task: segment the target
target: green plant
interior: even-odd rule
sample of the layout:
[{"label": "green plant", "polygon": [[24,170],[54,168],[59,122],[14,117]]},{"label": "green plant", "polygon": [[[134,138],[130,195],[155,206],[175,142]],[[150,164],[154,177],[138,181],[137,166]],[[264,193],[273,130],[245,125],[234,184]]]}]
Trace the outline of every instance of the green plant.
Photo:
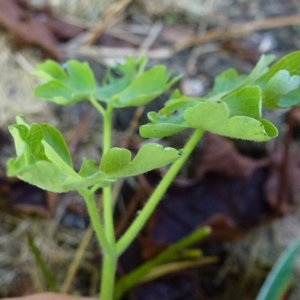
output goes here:
[{"label": "green plant", "polygon": [[[122,286],[122,279],[115,286],[115,275],[118,258],[133,241],[142,228],[179,171],[201,138],[205,130],[229,137],[257,141],[267,141],[277,136],[278,132],[274,125],[262,118],[262,106],[275,109],[298,104],[300,52],[295,52],[278,61],[268,70],[269,65],[275,58],[270,55],[263,55],[250,75],[240,75],[233,69],[224,72],[216,78],[212,93],[203,98],[193,98],[184,96],[176,90],[158,113],[151,112],[147,115],[151,123],[140,127],[140,134],[146,138],[170,136],[188,128],[196,129],[182,150],[178,150],[169,147],[164,148],[158,144],[152,143],[144,144],[132,160],[130,150],[119,148],[111,148],[111,119],[114,109],[147,104],[178,81],[181,77],[175,77],[172,81],[164,66],[157,66],[145,71],[146,59],[143,57],[136,61],[129,57],[124,64],[118,64],[116,68],[109,69],[101,85],[98,85],[88,64],[72,60],[66,62],[66,71],[57,63],[49,60],[37,66],[35,75],[46,81],[34,90],[34,96],[62,105],[67,105],[86,99],[96,108],[103,118],[103,136],[102,159],[99,165],[93,160],[84,159],[79,171],[74,170],[70,154],[63,138],[59,131],[49,124],[27,124],[21,116],[17,117],[17,124],[8,127],[15,141],[17,158],[8,160],[8,175],[17,177],[43,189],[59,193],[74,190],[78,191],[85,199],[92,223],[103,252],[103,262],[100,298],[104,300],[119,299],[124,291],[137,282],[134,274],[123,280],[127,287]],[[122,177],[134,176],[168,164],[172,164],[139,214],[121,238],[116,242],[114,233],[111,184]],[[98,213],[93,194],[100,188],[103,192],[103,213]],[[143,276],[153,267],[167,260],[163,256],[142,269]],[[205,229],[199,237],[208,234],[209,230]],[[170,249],[169,255],[175,255]]]}]

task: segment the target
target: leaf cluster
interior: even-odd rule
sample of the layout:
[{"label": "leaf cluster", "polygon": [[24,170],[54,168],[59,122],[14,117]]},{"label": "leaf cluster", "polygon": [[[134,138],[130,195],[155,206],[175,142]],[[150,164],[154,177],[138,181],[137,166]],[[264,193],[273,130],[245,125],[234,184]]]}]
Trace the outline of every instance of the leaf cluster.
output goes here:
[{"label": "leaf cluster", "polygon": [[300,92],[300,50],[286,56],[268,68],[270,64],[275,58],[271,55],[263,55],[255,67],[249,75],[239,75],[236,70],[230,69],[222,73],[216,78],[212,93],[202,98],[192,98],[181,95],[179,91],[175,91],[162,109],[158,112],[152,112],[148,113],[149,124],[144,125],[140,127],[140,134],[144,137],[148,138],[169,136],[179,132],[187,128],[200,128],[221,135],[234,138],[257,141],[267,141],[277,136],[278,132],[275,126],[268,121],[262,118],[262,108],[274,109],[278,109],[300,104],[300,97],[298,96]]},{"label": "leaf cluster", "polygon": [[103,187],[107,185],[121,177],[134,176],[171,163],[180,158],[180,152],[170,147],[164,148],[158,144],[152,143],[146,144],[140,148],[135,158],[131,159],[131,153],[129,150],[120,148],[111,148],[108,152],[103,155],[99,168],[94,160],[84,159],[78,172],[74,171],[72,160],[65,141],[59,131],[52,126],[44,123],[40,124],[35,123],[29,125],[24,121],[22,117],[17,117],[17,124],[9,126],[9,129],[14,139],[17,154],[17,158],[8,160],[8,176],[17,176],[23,180],[46,190],[60,193],[95,186],[95,188]]},{"label": "leaf cluster", "polygon": [[[274,125],[262,118],[262,108],[277,109],[299,104],[300,80],[300,50],[284,57],[269,68],[270,63],[275,59],[272,55],[263,55],[255,67],[249,75],[239,74],[232,68],[217,76],[212,92],[204,98],[185,97],[176,89],[160,112],[148,112],[150,123],[140,127],[140,134],[148,139],[169,136],[189,128],[201,129],[225,136],[256,141],[267,141],[277,136],[278,132]],[[108,185],[119,178],[140,174],[173,162],[180,157],[180,152],[172,148],[164,148],[157,144],[147,144],[142,147],[133,160],[130,150],[113,147],[104,154],[98,166],[94,160],[84,159],[78,172],[74,169],[70,153],[60,132],[49,124],[26,124],[22,117],[17,117],[17,124],[8,127],[15,141],[17,158],[8,160],[8,175],[15,176],[44,189],[56,192],[63,192],[90,187],[94,189]],[[145,70],[147,61],[145,57],[135,60],[129,56],[125,62],[109,68],[101,84],[97,83],[89,64],[73,60],[66,62],[65,68],[50,59],[36,67],[34,74],[46,81],[34,90],[34,96],[62,105],[71,104],[88,98],[104,116],[109,117],[113,109],[147,104],[179,80],[180,76],[171,79],[164,66],[158,66]]]},{"label": "leaf cluster", "polygon": [[159,65],[145,71],[147,60],[144,56],[136,61],[131,57],[128,57],[125,63],[120,63],[115,66],[109,68],[101,84],[97,84],[94,74],[89,65],[85,62],[80,62],[76,60],[70,60],[66,62],[65,69],[55,61],[47,60],[43,63],[39,64],[33,74],[46,82],[34,89],[34,96],[43,99],[62,105],[67,105],[92,97],[99,101],[110,105],[115,108],[119,108],[144,105],[155,99],[159,95],[168,89],[182,77],[180,75],[170,80],[170,73],[166,72],[165,66]]}]

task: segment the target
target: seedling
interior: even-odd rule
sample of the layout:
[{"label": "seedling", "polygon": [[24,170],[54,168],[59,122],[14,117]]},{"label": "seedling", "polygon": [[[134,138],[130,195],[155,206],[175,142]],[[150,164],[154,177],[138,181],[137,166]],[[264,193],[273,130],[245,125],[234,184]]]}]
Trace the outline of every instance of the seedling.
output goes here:
[{"label": "seedling", "polygon": [[[128,247],[139,233],[179,171],[199,141],[206,130],[224,136],[256,141],[267,141],[277,136],[278,132],[274,125],[262,118],[262,106],[273,109],[299,104],[300,52],[295,52],[286,56],[268,69],[269,64],[275,59],[270,55],[263,55],[250,75],[240,75],[233,69],[224,72],[216,78],[212,93],[202,98],[193,98],[182,95],[179,91],[175,91],[159,112],[151,112],[147,115],[151,123],[140,126],[140,134],[146,138],[170,136],[188,128],[195,128],[194,132],[181,151],[170,147],[164,148],[155,142],[143,145],[133,159],[130,150],[119,148],[111,148],[112,115],[114,110],[132,106],[145,105],[170,88],[180,77],[171,79],[164,66],[157,66],[145,71],[147,59],[143,57],[136,61],[129,57],[125,63],[109,69],[100,86],[97,82],[88,64],[73,60],[67,61],[65,70],[56,62],[48,60],[37,66],[34,74],[46,82],[33,90],[36,97],[62,105],[67,105],[87,99],[103,117],[102,162],[84,158],[79,171],[74,169],[70,153],[60,132],[50,124],[27,124],[22,116],[17,117],[17,124],[8,127],[14,139],[17,154],[17,158],[8,160],[8,175],[17,177],[43,189],[59,193],[75,190],[84,197],[91,220],[102,250],[103,258],[100,297],[103,300],[119,299],[126,289],[136,283],[137,279],[134,273],[123,280],[127,284],[122,286],[121,279],[115,287],[115,275],[118,258]],[[138,175],[168,164],[170,167],[143,208],[121,238],[117,242],[114,233],[111,184],[120,178]],[[103,195],[103,214],[98,212],[94,198],[94,192],[101,188]],[[149,265],[138,270],[145,277],[145,271],[150,272]],[[160,258],[152,263],[154,267],[161,263]],[[204,229],[205,236],[210,230]]]}]

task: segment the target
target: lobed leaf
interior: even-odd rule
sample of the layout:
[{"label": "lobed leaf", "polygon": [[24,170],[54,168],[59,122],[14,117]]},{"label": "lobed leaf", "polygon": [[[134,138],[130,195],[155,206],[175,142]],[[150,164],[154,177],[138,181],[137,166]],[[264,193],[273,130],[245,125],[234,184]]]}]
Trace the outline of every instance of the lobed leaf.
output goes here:
[{"label": "lobed leaf", "polygon": [[197,105],[195,107],[186,109],[184,113],[184,117],[187,125],[193,128],[201,128],[210,132],[221,135],[233,138],[237,138],[256,141],[267,141],[274,137],[278,134],[277,130],[270,122],[260,119],[261,113],[260,111],[261,107],[260,92],[259,88],[254,86],[255,87],[246,87],[224,98],[224,101],[218,101],[208,100]]},{"label": "lobed leaf", "polygon": [[281,97],[279,101],[278,102],[278,106],[281,108],[287,108],[293,106],[299,105],[300,103],[300,96],[299,98],[300,92],[300,85],[298,88],[294,90],[289,92]]},{"label": "lobed leaf", "polygon": [[39,124],[35,123],[31,125],[26,124],[23,119],[17,118],[19,123],[8,127],[14,138],[17,155],[16,159],[10,159],[7,164],[8,176],[16,176],[29,183],[37,186],[43,189],[55,192],[65,192],[93,186],[102,187],[107,185],[121,177],[134,176],[151,170],[173,162],[180,157],[180,153],[176,150],[172,148],[164,148],[157,144],[148,144],[143,146],[138,152],[135,158],[131,162],[131,153],[128,149],[115,148],[111,149],[104,155],[99,170],[94,160],[83,159],[83,163],[79,172],[76,172],[73,168],[72,160],[66,144],[60,132],[49,124]]},{"label": "lobed leaf", "polygon": [[[115,68],[109,68],[104,78],[102,87],[97,87],[94,95],[96,99],[100,101],[107,102],[115,95],[117,95],[127,88],[134,79],[135,75],[139,72],[140,68],[143,68],[147,61],[146,57],[142,57],[136,62],[133,57],[127,57],[126,61],[123,65],[119,63]],[[115,73],[119,74],[116,78]]]},{"label": "lobed leaf", "polygon": [[223,100],[227,105],[230,111],[230,117],[234,116],[239,115],[245,116],[257,119],[261,118],[261,90],[256,86],[251,87],[245,87],[233,93],[228,95],[227,97],[223,98]]},{"label": "lobed leaf", "polygon": [[281,70],[287,70],[291,76],[297,75],[300,76],[300,51],[295,51],[285,56],[272,65],[269,70],[259,77],[255,82],[255,84],[259,86],[262,90],[264,87],[273,76]]},{"label": "lobed leaf", "polygon": [[180,152],[173,148],[168,147],[164,149],[161,145],[153,143],[143,145],[132,161],[131,158],[132,155],[130,151],[126,149],[118,148],[113,148],[109,150],[105,155],[104,153],[100,166],[100,170],[111,176],[118,177],[123,177],[134,176],[145,173],[149,171],[163,166],[171,163],[175,161],[180,158]]},{"label": "lobed leaf", "polygon": [[152,112],[148,112],[148,118],[152,123],[140,126],[140,136],[147,138],[157,138],[169,136],[188,128],[184,119],[183,114],[186,108],[196,106],[200,101],[204,101],[204,99],[188,97],[182,96],[179,91],[176,90],[171,96],[169,100],[165,103],[165,107],[161,109],[158,113]]},{"label": "lobed leaf", "polygon": [[258,141],[266,141],[278,135],[277,129],[268,121],[261,119],[261,89],[257,86],[249,86],[240,89],[224,97],[223,101],[207,100],[199,98],[192,98],[184,97],[177,93],[177,96],[172,98],[167,102],[165,107],[157,113],[151,111],[147,116],[152,123],[141,126],[140,131],[141,136],[146,137],[162,137],[171,135],[181,131],[187,128],[200,128],[217,134],[235,138]]},{"label": "lobed leaf", "polygon": [[244,80],[244,81],[239,84],[234,90],[245,86],[248,85],[252,84],[259,78],[268,71],[268,66],[275,60],[275,56],[273,55],[262,55],[254,68],[250,73]]},{"label": "lobed leaf", "polygon": [[225,96],[242,88],[248,85],[251,85],[255,83],[257,79],[261,77],[261,75],[267,72],[267,67],[274,61],[275,57],[274,55],[262,55],[258,62],[249,75],[245,76],[246,75],[238,75],[236,71],[232,69],[226,71],[221,74],[215,83],[214,90],[219,91],[221,92],[217,93],[214,91],[212,96],[209,96],[210,99],[219,100]]},{"label": "lobed leaf", "polygon": [[[290,95],[290,92],[297,90],[299,86],[300,81],[298,75],[291,76],[287,70],[280,70],[271,78],[265,86],[263,90],[262,95],[263,106],[267,108],[276,109],[281,108],[281,105],[285,105],[288,103],[300,103],[299,92],[297,97],[294,93]],[[283,100],[280,99],[285,96]],[[290,100],[291,98],[296,101]]]},{"label": "lobed leaf", "polygon": [[91,95],[93,95],[96,89],[96,84],[93,72],[87,63],[82,63],[75,60],[69,60],[66,64],[66,71],[56,62],[48,59],[46,62],[39,64],[33,74],[45,80],[44,84],[40,85],[34,89],[34,97],[41,98],[62,105],[66,105],[80,101]]},{"label": "lobed leaf", "polygon": [[284,107],[288,107],[294,105],[298,105],[300,102],[298,96],[300,92],[299,80],[300,72],[300,51],[296,51],[285,56],[275,63],[271,67],[268,71],[257,79],[255,83],[263,90],[263,105],[267,108],[276,109]]},{"label": "lobed leaf", "polygon": [[244,81],[247,76],[245,75],[238,75],[237,71],[234,69],[228,69],[215,78],[213,89],[213,95],[214,95],[232,90]]},{"label": "lobed leaf", "polygon": [[136,78],[128,87],[117,96],[113,102],[113,106],[121,108],[122,107],[135,106],[144,105],[148,103],[154,99],[166,90],[173,84],[181,78],[176,76],[172,81],[169,82],[170,75],[166,72],[166,68],[163,66],[157,66],[145,72],[141,75]]},{"label": "lobed leaf", "polygon": [[[124,64],[118,64],[116,68],[109,70],[106,76],[102,87],[98,87],[94,95],[97,100],[111,103],[113,107],[119,108],[133,106],[145,105],[169,88],[181,78],[178,76],[169,81],[170,74],[166,72],[166,68],[163,66],[156,66],[144,72],[145,65],[147,61],[143,56],[141,59],[136,62],[133,58],[128,58]],[[115,77],[113,72],[122,73],[117,77]]]},{"label": "lobed leaf", "polygon": [[26,124],[23,120],[19,118],[18,124],[10,126],[9,129],[14,138],[17,155],[16,159],[10,159],[7,164],[9,176],[16,176],[29,183],[37,186],[43,189],[55,192],[63,192],[91,186],[97,184],[103,187],[116,179],[109,176],[96,168],[94,161],[84,160],[80,171],[77,173],[73,168],[71,157],[63,138],[58,130],[48,124],[39,124],[35,123],[30,126]]}]

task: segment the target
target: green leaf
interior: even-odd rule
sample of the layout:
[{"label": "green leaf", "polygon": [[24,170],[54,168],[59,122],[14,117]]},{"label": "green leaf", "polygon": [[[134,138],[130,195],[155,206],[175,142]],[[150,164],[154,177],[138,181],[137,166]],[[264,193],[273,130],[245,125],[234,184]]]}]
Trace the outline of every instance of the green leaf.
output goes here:
[{"label": "green leaf", "polygon": [[244,81],[247,76],[245,75],[238,75],[237,71],[234,69],[228,69],[215,78],[215,80],[213,88],[213,95],[214,95],[228,91],[232,90]]},{"label": "green leaf", "polygon": [[268,69],[268,66],[275,60],[275,56],[273,55],[262,55],[254,68],[251,72],[245,79],[242,83],[235,88],[235,90],[237,89],[253,83],[260,77],[262,76],[262,74],[266,73]]},{"label": "green leaf", "polygon": [[45,153],[48,159],[54,164],[63,172],[67,174],[77,176],[76,172],[74,171],[71,156],[68,149],[66,144],[62,136],[58,130],[48,124],[41,124],[40,126],[42,130],[43,134],[43,139],[42,144],[44,147]]},{"label": "green leaf", "polygon": [[261,119],[261,90],[256,86],[251,87],[245,87],[241,89],[234,93],[230,94],[222,100],[227,104],[230,111],[230,117],[234,116],[239,115],[245,116],[257,119]]},{"label": "green leaf", "polygon": [[67,81],[68,85],[73,88],[73,90],[77,92],[78,93],[84,93],[89,94],[94,92],[96,87],[96,84],[93,72],[87,62],[80,62],[76,60],[69,60],[66,64],[66,68],[68,76],[69,74],[69,78]]},{"label": "green leaf", "polygon": [[295,106],[300,104],[300,99],[299,94],[300,96],[300,85],[297,89],[287,93],[288,94],[283,95],[278,102],[278,106],[281,108],[287,108],[293,106]]},{"label": "green leaf", "polygon": [[50,125],[46,124],[37,124],[35,123],[30,126],[25,123],[23,119],[18,119],[19,124],[10,126],[9,129],[14,138],[17,155],[16,159],[10,159],[7,164],[7,170],[8,176],[16,176],[29,183],[37,186],[43,189],[55,192],[66,192],[70,190],[75,190],[92,186],[96,184],[100,187],[108,185],[111,182],[117,179],[106,174],[95,167],[95,162],[91,160],[84,160],[80,171],[77,173],[73,168],[71,157],[64,140],[59,131]]},{"label": "green leaf", "polygon": [[145,72],[141,75],[136,78],[128,87],[117,96],[114,96],[113,102],[113,106],[119,108],[124,107],[145,105],[154,99],[166,90],[181,78],[181,76],[176,77],[170,81],[169,80],[170,75],[166,72],[166,68],[163,66],[157,66]]},{"label": "green leaf", "polygon": [[66,64],[66,71],[57,63],[48,59],[46,62],[39,64],[33,74],[47,81],[34,89],[34,97],[41,98],[61,105],[65,105],[80,101],[87,97],[93,95],[96,89],[96,85],[94,75],[91,69],[87,63],[82,63],[75,60],[69,60]]},{"label": "green leaf", "polygon": [[300,243],[297,239],[289,245],[282,254],[277,261],[271,271],[264,283],[256,299],[257,300],[279,300],[284,299],[285,295],[287,292],[291,284],[292,275],[296,260],[300,247]]},{"label": "green leaf", "polygon": [[263,99],[263,105],[268,108],[277,109],[283,107],[289,107],[293,105],[297,105],[300,103],[298,95],[299,95],[300,89],[297,77],[300,76],[300,51],[296,51],[285,56],[275,63],[271,67],[267,72],[257,79],[255,83],[263,90],[263,94],[266,99]]},{"label": "green leaf", "polygon": [[46,143],[50,149],[50,146],[56,154],[60,157],[62,161],[72,168],[73,168],[72,159],[63,136],[61,134],[57,129],[50,125],[43,122],[40,126],[42,130],[43,134],[44,143],[44,147]]},{"label": "green leaf", "polygon": [[140,126],[139,133],[142,137],[147,138],[158,138],[170,136],[174,134],[178,133],[188,128],[187,126],[174,124],[164,123],[158,124],[160,123],[156,124],[148,124]]},{"label": "green leaf", "polygon": [[[144,70],[147,60],[145,57],[141,57],[137,62],[132,57],[128,57],[124,64],[118,64],[116,68],[109,69],[103,82],[103,86],[97,88],[94,95],[97,100],[105,102],[111,102],[112,106],[118,108],[133,106],[145,105],[169,88],[180,79],[180,75],[169,81],[170,75],[166,71],[165,66],[156,66],[144,72]],[[113,75],[118,72],[118,77]]]},{"label": "green leaf", "polygon": [[126,149],[118,148],[113,148],[109,150],[105,155],[104,153],[100,166],[100,170],[111,176],[118,177],[125,177],[138,175],[163,166],[171,163],[175,161],[180,158],[180,153],[176,149],[168,147],[164,149],[161,145],[153,143],[149,143],[141,147],[137,154],[131,162],[132,155],[130,151]]},{"label": "green leaf", "polygon": [[275,55],[262,55],[254,68],[248,76],[238,76],[234,70],[228,70],[226,74],[221,73],[221,77],[218,81],[218,85],[216,86],[216,90],[220,90],[221,92],[217,94],[213,92],[213,96],[208,97],[212,100],[219,100],[225,96],[242,88],[248,85],[252,85],[261,75],[267,72],[267,68],[270,64],[275,59]]},{"label": "green leaf", "polygon": [[140,136],[147,138],[157,138],[169,136],[188,128],[184,119],[183,114],[186,108],[193,107],[199,103],[199,101],[204,101],[204,99],[187,97],[181,95],[179,91],[176,90],[171,96],[171,98],[165,103],[165,107],[161,109],[158,113],[152,112],[148,112],[148,118],[152,123],[140,126]]},{"label": "green leaf", "polygon": [[16,176],[24,181],[36,186],[42,189],[54,192],[60,193],[65,191],[62,185],[62,178],[64,174],[60,172],[60,171],[53,163],[46,161],[42,160],[30,165],[25,165],[21,163],[18,159],[16,160],[10,159],[7,164],[7,172],[8,176]]},{"label": "green leaf", "polygon": [[[140,60],[136,61],[131,57],[127,57],[126,62],[123,64],[119,63],[115,68],[109,68],[107,72],[103,81],[103,87],[97,87],[94,97],[100,101],[108,102],[114,95],[117,95],[127,88],[134,79],[135,75],[139,72],[140,68],[144,69],[143,68],[147,62],[147,60],[144,56]],[[120,73],[118,77],[114,77],[114,73]]]},{"label": "green leaf", "polygon": [[46,60],[46,61],[38,65],[37,65],[36,69],[32,72],[32,74],[47,81],[49,81],[53,79],[55,79],[59,81],[67,81],[68,77],[66,73],[59,63],[56,62],[52,60]]},{"label": "green leaf", "polygon": [[[184,116],[187,126],[194,128],[201,128],[210,132],[221,135],[233,138],[237,138],[256,141],[267,141],[278,135],[277,130],[270,122],[260,119],[260,95],[258,87],[246,87],[238,91],[224,99],[224,101],[217,101],[208,100],[197,105],[195,107],[186,109]],[[251,102],[243,101],[243,95],[252,102],[257,104],[254,107]],[[249,91],[252,91],[249,97],[248,95]],[[242,99],[240,104],[238,99]],[[229,104],[225,103],[226,99]],[[230,109],[231,106],[232,112]]]},{"label": "green leaf", "polygon": [[258,78],[257,79],[255,83],[256,84],[262,89],[263,89],[270,79],[277,73],[281,70],[285,70],[289,72],[290,76],[292,76],[296,75],[300,76],[300,51],[296,51],[289,54],[285,56],[272,65],[270,69],[265,73]]},{"label": "green leaf", "polygon": [[[263,106],[267,108],[276,109],[282,108],[278,103],[285,104],[293,103],[293,101],[289,100],[291,95],[289,97],[289,92],[294,91],[298,88],[300,83],[299,76],[295,75],[291,77],[287,70],[280,70],[271,78],[265,86],[262,95]],[[298,99],[298,102],[300,102],[299,93],[297,98],[291,97],[294,99]],[[284,95],[285,97],[282,101],[281,99]]]}]

